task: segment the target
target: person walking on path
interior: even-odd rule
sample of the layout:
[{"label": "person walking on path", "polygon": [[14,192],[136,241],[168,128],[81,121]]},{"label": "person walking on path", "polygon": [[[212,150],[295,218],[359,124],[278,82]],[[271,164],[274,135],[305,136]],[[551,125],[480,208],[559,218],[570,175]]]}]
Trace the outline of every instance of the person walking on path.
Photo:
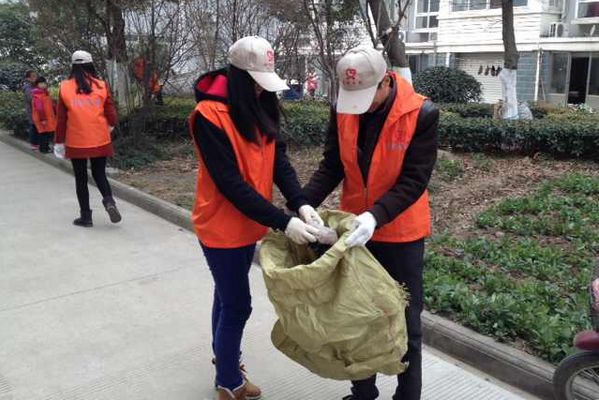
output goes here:
[{"label": "person walking on path", "polygon": [[[410,293],[410,303],[406,311],[408,338],[408,350],[403,361],[409,364],[408,368],[399,378],[394,400],[420,400],[422,382],[421,327],[421,314],[423,306],[423,267],[424,239],[431,234],[431,219],[427,186],[436,161],[438,110],[431,102],[416,93],[409,83],[393,72],[388,72],[383,56],[373,48],[362,46],[350,50],[337,64],[340,87],[336,110],[332,108],[329,130],[322,161],[303,191],[312,206],[316,207],[343,181],[340,209],[356,214],[353,231],[347,239],[348,247],[365,245],[395,280],[404,285]],[[376,375],[366,380],[352,382],[352,394],[343,399],[349,400],[369,400],[377,398]]]},{"label": "person walking on path", "polygon": [[102,202],[112,222],[117,224],[122,218],[116,206],[106,174],[106,159],[114,154],[111,133],[118,122],[117,111],[111,97],[110,90],[106,82],[99,79],[90,53],[83,51],[76,51],[72,56],[72,69],[69,79],[61,82],[57,112],[57,124],[54,151],[58,157],[71,159],[75,176],[77,196],[80,208],[80,217],[72,221],[76,226],[93,227],[92,214],[89,201],[87,166],[87,160],[90,159],[92,175],[103,198]]},{"label": "person walking on path", "polygon": [[49,153],[49,142],[56,129],[56,120],[55,105],[48,91],[46,79],[40,76],[35,83],[35,87],[32,91],[32,120],[38,134],[39,146],[39,151],[42,153]]},{"label": "person walking on path", "polygon": [[31,149],[35,151],[39,150],[38,134],[35,128],[32,117],[32,92],[34,88],[35,83],[38,77],[37,73],[32,70],[28,70],[25,74],[25,80],[23,84],[23,89],[25,105],[25,110],[27,118],[29,124],[28,128],[29,140],[31,147]]},{"label": "person walking on path", "polygon": [[289,89],[274,71],[275,56],[271,45],[263,38],[253,36],[239,39],[229,49],[229,64],[227,68],[205,74],[196,81],[195,90],[198,103],[190,118],[190,127],[198,155],[197,193],[192,216],[195,229],[215,283],[212,322],[214,362],[216,369],[216,385],[219,400],[240,400],[261,398],[261,389],[248,381],[240,359],[243,330],[252,310],[248,275],[257,242],[267,233],[268,227],[282,231],[293,241],[300,244],[316,241],[317,229],[305,223],[299,218],[289,216],[272,204],[273,183],[277,185],[289,203],[289,208],[315,224],[322,224],[322,220],[311,206],[307,205],[295,172],[286,155],[286,147],[279,137],[281,114],[276,92]]}]

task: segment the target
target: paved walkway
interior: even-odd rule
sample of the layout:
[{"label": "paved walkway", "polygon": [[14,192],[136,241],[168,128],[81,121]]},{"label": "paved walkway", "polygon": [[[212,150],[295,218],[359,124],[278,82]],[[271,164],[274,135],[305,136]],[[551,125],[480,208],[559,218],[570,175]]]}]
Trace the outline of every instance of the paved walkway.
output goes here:
[{"label": "paved walkway", "polygon": [[[209,321],[212,286],[210,275],[194,235],[130,204],[119,202],[124,219],[120,225],[111,225],[102,208],[96,187],[91,188],[95,227],[83,230],[70,224],[77,210],[73,177],[4,144],[0,144],[0,400],[142,400],[213,400]],[[251,274],[255,307],[244,342],[247,364],[254,380],[263,386],[266,400],[321,400],[338,399],[347,393],[347,384],[318,378],[280,355],[269,343],[269,333],[275,317],[266,295],[259,269],[254,268]],[[525,398],[477,373],[465,369],[446,357],[428,350],[425,354],[424,399],[512,400]],[[393,386],[393,378],[381,378],[382,399],[389,399]]]}]

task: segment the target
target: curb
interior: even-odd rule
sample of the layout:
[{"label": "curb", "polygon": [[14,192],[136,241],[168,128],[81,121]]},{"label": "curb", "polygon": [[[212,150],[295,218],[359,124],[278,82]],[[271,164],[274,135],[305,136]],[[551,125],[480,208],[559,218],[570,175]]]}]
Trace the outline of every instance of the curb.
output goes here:
[{"label": "curb", "polygon": [[469,365],[501,381],[531,394],[543,400],[554,400],[552,377],[556,367],[543,360],[505,344],[500,343],[489,337],[482,335],[442,317],[423,311],[422,318],[423,339],[424,343]]},{"label": "curb", "polygon": [[[446,319],[424,310],[422,318],[423,339],[424,343],[489,375],[516,388],[520,389],[544,400],[554,400],[552,380],[555,369],[553,365],[538,358],[482,335]],[[112,179],[108,178],[116,196],[164,219],[184,229],[194,232],[190,211]],[[0,141],[26,153],[46,163],[72,174],[71,166],[69,162],[55,158],[54,156],[31,152],[27,143],[5,132],[0,131]],[[257,262],[257,250],[254,261]]]}]

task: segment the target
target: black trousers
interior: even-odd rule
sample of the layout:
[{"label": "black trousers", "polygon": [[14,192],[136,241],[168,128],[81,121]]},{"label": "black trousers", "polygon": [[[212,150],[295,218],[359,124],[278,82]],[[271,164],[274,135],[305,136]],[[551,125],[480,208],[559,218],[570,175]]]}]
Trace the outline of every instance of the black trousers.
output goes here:
[{"label": "black trousers", "polygon": [[[408,351],[402,361],[409,363],[408,369],[402,374],[397,376],[398,386],[392,400],[420,400],[422,384],[422,339],[421,316],[423,308],[423,275],[424,253],[424,239],[415,242],[405,243],[391,243],[371,242],[366,246],[395,280],[405,285],[410,295],[410,302],[406,312],[406,316],[408,336]],[[376,384],[376,376],[360,381],[353,381],[352,393],[355,400],[372,400],[377,398],[379,394]]]},{"label": "black trousers", "polygon": [[[77,196],[81,212],[86,212],[90,211],[88,184],[87,163],[87,159],[71,159],[75,176]],[[111,188],[106,176],[106,157],[90,158],[91,166],[92,176],[103,198],[112,197],[112,193]]]}]

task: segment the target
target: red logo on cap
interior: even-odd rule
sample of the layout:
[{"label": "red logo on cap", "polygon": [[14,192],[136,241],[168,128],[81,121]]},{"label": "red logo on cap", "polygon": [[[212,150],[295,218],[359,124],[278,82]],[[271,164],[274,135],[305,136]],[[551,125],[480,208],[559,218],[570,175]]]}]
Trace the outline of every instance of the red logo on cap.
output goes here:
[{"label": "red logo on cap", "polygon": [[274,66],[275,59],[275,55],[273,50],[268,50],[266,53],[266,55],[267,61],[265,65],[270,66]]},{"label": "red logo on cap", "polygon": [[356,69],[354,68],[348,68],[345,71],[344,85],[356,85],[361,84],[361,80],[358,80],[358,73]]}]

